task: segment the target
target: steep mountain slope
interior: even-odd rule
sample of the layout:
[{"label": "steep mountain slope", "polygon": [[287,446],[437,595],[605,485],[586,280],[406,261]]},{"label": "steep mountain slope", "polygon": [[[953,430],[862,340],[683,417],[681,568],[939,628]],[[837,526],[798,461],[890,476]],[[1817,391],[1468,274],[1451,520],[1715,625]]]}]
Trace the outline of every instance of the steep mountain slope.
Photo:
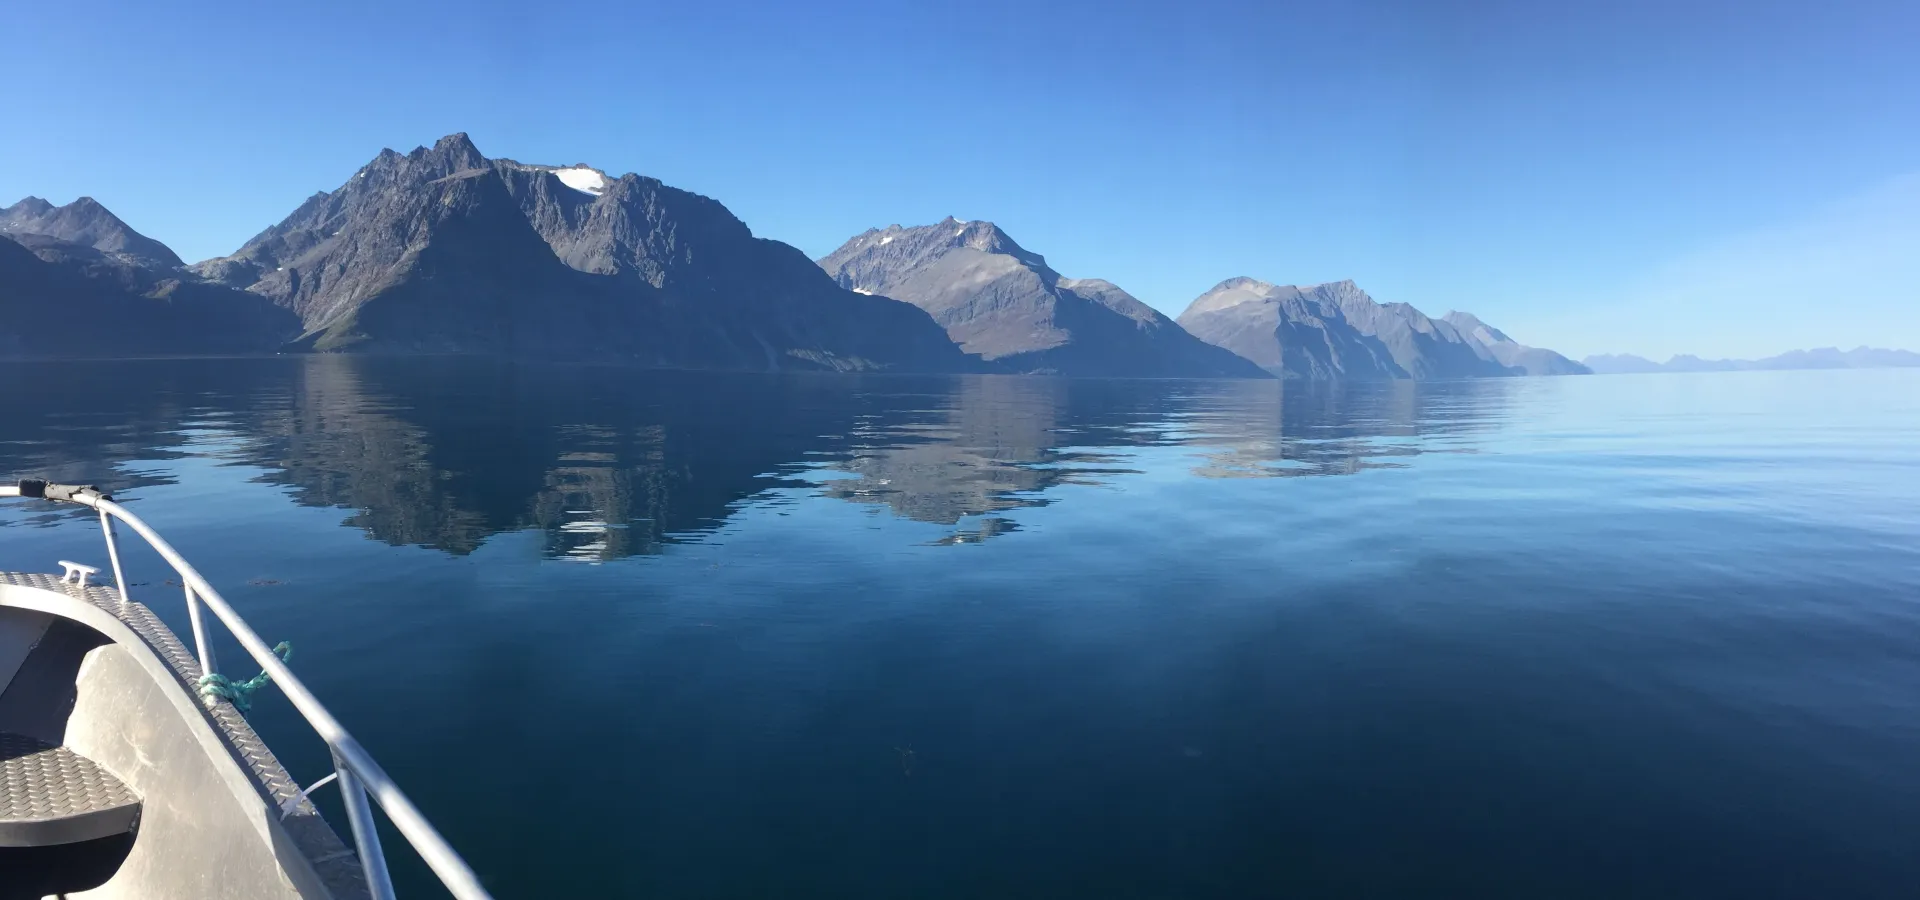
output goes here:
[{"label": "steep mountain slope", "polygon": [[561,261],[577,271],[607,276],[630,290],[657,292],[667,305],[670,322],[698,321],[686,338],[718,343],[712,353],[733,352],[746,360],[732,367],[769,368],[777,347],[790,358],[834,369],[886,368],[923,371],[963,371],[976,366],[920,310],[896,300],[860,294],[837,285],[796,248],[781,242],[758,238],[718,201],[630,173],[616,179],[583,165],[555,169],[499,159],[492,164],[527,219]]},{"label": "steep mountain slope", "polygon": [[306,345],[323,350],[427,350],[560,358],[626,359],[652,365],[697,368],[957,371],[969,363],[925,314],[905,304],[842,291],[790,246],[757,238],[717,202],[629,174],[615,180],[584,166],[560,168],[487,160],[463,133],[402,155],[387,149],[336,190],[317,195],[231,256],[195,265],[204,276],[266,296],[302,317]]},{"label": "steep mountain slope", "polygon": [[1499,376],[1512,374],[1507,367],[1492,359],[1447,322],[1432,320],[1408,303],[1381,304],[1375,301],[1350,280],[1317,286],[1315,290],[1335,301],[1347,321],[1364,335],[1381,342],[1399,367],[1417,380]]},{"label": "steep mountain slope", "polygon": [[1441,319],[1456,329],[1464,336],[1486,350],[1494,360],[1504,366],[1520,369],[1527,375],[1540,376],[1593,374],[1590,368],[1553,351],[1519,344],[1501,331],[1486,324],[1470,313],[1451,311]]},{"label": "steep mountain slope", "polygon": [[927,227],[873,229],[858,235],[818,263],[839,285],[862,293],[903,300],[927,311],[966,352],[980,355],[994,371],[1101,376],[1192,377],[1266,377],[1259,368],[1194,338],[1172,321],[1109,282],[1097,279],[1066,279],[1047,266],[1043,257],[1024,249],[990,221],[961,222],[951,217]]},{"label": "steep mountain slope", "polygon": [[29,196],[12,206],[0,209],[0,236],[38,234],[119,256],[131,264],[163,269],[178,268],[183,262],[164,244],[137,232],[91,197],[82,197],[67,205],[57,207],[42,198]]},{"label": "steep mountain slope", "polygon": [[0,357],[73,357],[267,352],[299,332],[298,318],[250,294],[222,286],[203,283],[176,270],[156,270],[129,263],[124,256],[30,232],[0,239]]},{"label": "steep mountain slope", "polygon": [[[1453,321],[1431,319],[1407,303],[1378,304],[1350,280],[1309,286],[1281,286],[1245,277],[1226,280],[1194,300],[1178,319],[1180,324],[1201,339],[1230,350],[1287,379],[1407,379],[1428,380],[1525,374],[1534,368],[1551,369],[1558,354],[1526,348],[1464,313]],[[1468,321],[1485,333],[1477,336],[1455,323]]]},{"label": "steep mountain slope", "polygon": [[1508,370],[1446,323],[1434,321],[1407,304],[1377,304],[1350,280],[1310,286],[1280,286],[1245,277],[1226,280],[1195,300],[1180,317],[1180,324],[1199,338],[1231,350],[1282,377],[1313,379],[1453,378],[1511,374]]},{"label": "steep mountain slope", "polygon": [[1344,378],[1372,380],[1411,377],[1394,360],[1390,351],[1379,341],[1370,338],[1346,321],[1338,303],[1319,286],[1305,289],[1293,286],[1278,286],[1244,277],[1225,280],[1192,302],[1177,322],[1198,338],[1226,349],[1283,378],[1317,380]]}]

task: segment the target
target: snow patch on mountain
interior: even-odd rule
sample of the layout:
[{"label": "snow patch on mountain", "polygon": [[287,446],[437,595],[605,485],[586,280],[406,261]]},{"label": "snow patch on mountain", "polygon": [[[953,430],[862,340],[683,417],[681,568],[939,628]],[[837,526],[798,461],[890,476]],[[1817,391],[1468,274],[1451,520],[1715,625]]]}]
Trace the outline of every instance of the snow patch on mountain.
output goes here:
[{"label": "snow patch on mountain", "polygon": [[553,170],[555,175],[567,187],[598,197],[606,188],[609,182],[604,173],[594,169],[583,167],[572,167]]}]

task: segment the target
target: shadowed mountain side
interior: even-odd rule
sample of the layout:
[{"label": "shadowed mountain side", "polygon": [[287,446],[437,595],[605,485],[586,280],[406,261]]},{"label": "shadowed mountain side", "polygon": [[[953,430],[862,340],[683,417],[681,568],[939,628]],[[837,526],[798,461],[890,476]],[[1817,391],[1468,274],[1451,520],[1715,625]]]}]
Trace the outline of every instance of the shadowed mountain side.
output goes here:
[{"label": "shadowed mountain side", "polygon": [[181,355],[262,352],[298,333],[299,320],[249,294],[228,287],[203,283],[176,270],[162,271],[131,264],[122,257],[44,235],[24,234],[0,238],[0,358],[36,358]]}]

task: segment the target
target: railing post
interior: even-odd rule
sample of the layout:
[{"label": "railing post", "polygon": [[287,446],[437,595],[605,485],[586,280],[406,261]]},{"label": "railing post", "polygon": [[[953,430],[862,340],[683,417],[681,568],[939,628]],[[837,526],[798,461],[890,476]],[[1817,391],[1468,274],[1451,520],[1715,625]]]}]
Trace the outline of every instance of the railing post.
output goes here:
[{"label": "railing post", "polygon": [[213,674],[217,668],[211,645],[207,637],[201,605],[193,588],[189,583],[184,589],[196,651],[202,675]]},{"label": "railing post", "polygon": [[350,821],[355,847],[360,859],[371,897],[375,900],[394,900],[394,893],[369,800],[362,783],[345,762],[335,755],[334,759],[341,794]]},{"label": "railing post", "polygon": [[[117,584],[126,600],[113,518],[117,518],[151,547],[183,579],[191,617],[196,614],[196,648],[207,671],[217,666],[206,632],[205,614],[210,613],[283,692],[291,704],[328,745],[352,827],[355,847],[372,898],[392,900],[394,893],[373,812],[375,805],[454,897],[463,900],[490,900],[490,895],[476,875],[382,769],[211,584],[139,516],[103,496],[73,501],[90,505],[103,513],[102,523]],[[0,486],[0,497],[20,496],[20,489]]]},{"label": "railing post", "polygon": [[115,586],[122,603],[129,602],[129,597],[117,546],[117,541],[111,515],[102,508],[99,513],[115,581]]}]

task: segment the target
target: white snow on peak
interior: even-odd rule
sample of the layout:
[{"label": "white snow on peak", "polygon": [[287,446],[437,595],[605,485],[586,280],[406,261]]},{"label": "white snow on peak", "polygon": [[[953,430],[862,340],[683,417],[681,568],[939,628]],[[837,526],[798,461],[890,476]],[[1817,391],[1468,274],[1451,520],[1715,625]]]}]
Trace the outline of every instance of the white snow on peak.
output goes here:
[{"label": "white snow on peak", "polygon": [[554,169],[554,174],[568,187],[597,197],[604,191],[609,182],[605,175],[597,170],[583,167]]},{"label": "white snow on peak", "polygon": [[880,239],[879,244],[882,245],[889,244],[894,240],[894,236],[887,236]]}]

